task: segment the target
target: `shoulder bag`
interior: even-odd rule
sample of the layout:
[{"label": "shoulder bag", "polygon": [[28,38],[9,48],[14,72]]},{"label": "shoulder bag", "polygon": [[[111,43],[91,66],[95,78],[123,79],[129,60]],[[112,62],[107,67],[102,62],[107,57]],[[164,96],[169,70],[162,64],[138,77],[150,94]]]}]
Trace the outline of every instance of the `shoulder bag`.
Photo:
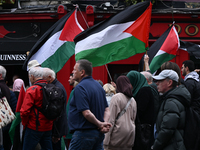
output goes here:
[{"label": "shoulder bag", "polygon": [[127,103],[126,107],[118,114],[115,120],[115,124],[117,121],[126,111],[131,102],[132,98],[131,97]]},{"label": "shoulder bag", "polygon": [[12,122],[15,118],[15,117],[14,113],[13,113],[11,108],[6,98],[7,97],[2,97],[0,100],[0,129],[5,126]]}]

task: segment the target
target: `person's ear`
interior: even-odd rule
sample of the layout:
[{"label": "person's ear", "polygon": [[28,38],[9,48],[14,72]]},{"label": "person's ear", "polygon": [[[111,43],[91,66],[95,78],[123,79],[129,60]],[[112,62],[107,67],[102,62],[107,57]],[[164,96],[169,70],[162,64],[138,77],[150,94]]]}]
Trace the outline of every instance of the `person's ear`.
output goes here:
[{"label": "person's ear", "polygon": [[186,68],[185,66],[186,72],[190,71],[189,70],[188,65]]},{"label": "person's ear", "polygon": [[174,81],[170,79],[168,82],[168,85],[169,87],[172,86],[173,82]]},{"label": "person's ear", "polygon": [[81,76],[84,76],[85,74],[85,70],[81,70]]}]

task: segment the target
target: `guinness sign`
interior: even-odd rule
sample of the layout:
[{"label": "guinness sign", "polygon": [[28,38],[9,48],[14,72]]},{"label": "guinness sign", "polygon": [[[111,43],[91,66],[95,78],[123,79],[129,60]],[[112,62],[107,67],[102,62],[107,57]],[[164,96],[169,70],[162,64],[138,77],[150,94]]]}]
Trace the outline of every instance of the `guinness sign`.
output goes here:
[{"label": "guinness sign", "polygon": [[12,51],[6,52],[2,51],[4,52],[0,52],[0,64],[3,65],[23,65],[24,62],[27,56],[25,53],[21,52]]}]

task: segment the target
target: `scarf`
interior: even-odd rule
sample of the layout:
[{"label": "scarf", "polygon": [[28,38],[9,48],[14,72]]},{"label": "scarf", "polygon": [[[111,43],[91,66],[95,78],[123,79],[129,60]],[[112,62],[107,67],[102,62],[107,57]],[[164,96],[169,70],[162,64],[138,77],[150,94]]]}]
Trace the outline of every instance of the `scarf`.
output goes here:
[{"label": "scarf", "polygon": [[141,88],[147,86],[145,87],[149,86],[145,77],[139,72],[135,71],[131,71],[127,74],[127,78],[128,77],[133,88],[132,93],[134,98],[136,96],[138,92]]},{"label": "scarf", "polygon": [[117,91],[121,93],[122,93],[128,97],[132,97],[132,89],[131,84],[128,78],[128,77],[121,75],[123,76],[119,76],[117,79],[116,83],[117,87]]}]

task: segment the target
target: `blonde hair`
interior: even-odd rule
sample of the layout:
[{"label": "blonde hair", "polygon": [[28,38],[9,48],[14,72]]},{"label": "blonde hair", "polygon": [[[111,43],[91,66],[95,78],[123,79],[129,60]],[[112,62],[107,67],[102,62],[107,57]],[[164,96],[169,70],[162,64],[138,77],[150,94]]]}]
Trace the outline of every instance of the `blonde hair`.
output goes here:
[{"label": "blonde hair", "polygon": [[112,94],[110,93],[116,94],[116,90],[110,83],[106,83],[105,85],[104,83],[103,89],[105,90],[106,94]]},{"label": "blonde hair", "polygon": [[78,84],[80,82],[74,81],[73,87],[75,88]]}]

